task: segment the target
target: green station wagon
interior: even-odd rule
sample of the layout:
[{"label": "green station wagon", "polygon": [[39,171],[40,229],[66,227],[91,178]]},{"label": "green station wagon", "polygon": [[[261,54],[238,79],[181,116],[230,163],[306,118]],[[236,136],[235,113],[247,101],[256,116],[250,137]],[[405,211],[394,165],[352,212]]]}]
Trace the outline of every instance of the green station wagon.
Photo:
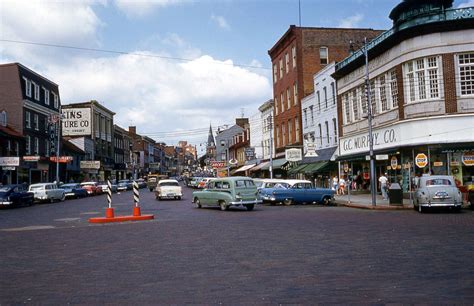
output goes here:
[{"label": "green station wagon", "polygon": [[207,188],[201,191],[194,191],[192,196],[193,202],[198,208],[205,206],[219,206],[223,210],[227,210],[230,206],[241,207],[245,206],[250,211],[254,209],[255,204],[262,203],[257,197],[257,189],[252,179],[247,177],[228,177],[226,178],[221,178],[215,179],[209,182]]}]

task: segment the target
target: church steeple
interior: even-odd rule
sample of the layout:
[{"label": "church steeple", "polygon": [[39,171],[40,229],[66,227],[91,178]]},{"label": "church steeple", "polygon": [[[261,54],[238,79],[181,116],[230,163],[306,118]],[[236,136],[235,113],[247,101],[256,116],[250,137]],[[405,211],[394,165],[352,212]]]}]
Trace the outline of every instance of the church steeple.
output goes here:
[{"label": "church steeple", "polygon": [[212,130],[212,127],[210,123],[208,138],[206,150],[206,154],[209,160],[215,160],[216,156],[216,149],[215,142]]},{"label": "church steeple", "polygon": [[213,137],[212,127],[210,123],[208,138],[207,145],[209,147],[213,147],[215,146],[214,135]]}]

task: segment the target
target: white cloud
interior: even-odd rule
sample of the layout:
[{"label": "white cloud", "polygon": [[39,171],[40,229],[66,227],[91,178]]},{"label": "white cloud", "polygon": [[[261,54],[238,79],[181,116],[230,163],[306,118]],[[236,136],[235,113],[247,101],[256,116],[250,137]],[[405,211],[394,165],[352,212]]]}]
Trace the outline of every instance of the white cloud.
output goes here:
[{"label": "white cloud", "polygon": [[117,8],[127,15],[127,17],[133,18],[134,17],[142,17],[150,14],[159,8],[165,7],[182,3],[186,2],[190,2],[190,0],[186,1],[187,0],[143,0],[139,1],[135,0],[115,0],[115,4]]},{"label": "white cloud", "polygon": [[[260,104],[271,96],[271,87],[267,78],[234,65],[231,60],[223,61],[216,60],[209,56],[203,56],[190,62],[176,62],[158,58],[129,55],[123,55],[112,58],[81,58],[66,66],[58,65],[47,67],[45,71],[56,82],[60,84],[61,98],[64,103],[79,102],[93,99],[97,100],[116,112],[115,122],[125,128],[129,125],[137,125],[139,130],[147,132],[161,132],[182,129],[186,130],[207,127],[210,121],[220,124],[231,123],[239,113],[241,107],[256,110]],[[208,131],[204,131],[204,135],[188,135],[181,138],[204,137]],[[168,140],[157,138],[162,142]],[[142,55],[148,52],[139,51]]]},{"label": "white cloud", "polygon": [[343,28],[353,28],[358,27],[359,22],[363,20],[364,15],[359,13],[341,20],[340,21],[338,27]]},{"label": "white cloud", "polygon": [[[0,27],[2,35],[2,39],[19,41],[49,43],[61,45],[77,45],[86,47],[97,46],[99,43],[96,34],[98,28],[104,25],[93,11],[92,6],[98,4],[103,4],[103,2],[93,1],[41,1],[37,0],[25,1],[3,0],[0,5],[1,6],[0,15]],[[37,60],[45,60],[45,58],[55,58],[58,54],[58,49],[50,48],[39,48],[38,46],[3,42],[1,52],[3,56],[13,53],[16,57],[23,58],[30,58],[32,61]]]},{"label": "white cloud", "polygon": [[474,0],[470,0],[466,2],[464,2],[458,5],[458,8],[470,7],[474,7]]},{"label": "white cloud", "polygon": [[228,23],[224,17],[215,15],[214,14],[210,17],[212,21],[216,22],[217,25],[221,28],[226,30],[230,30],[230,27]]}]

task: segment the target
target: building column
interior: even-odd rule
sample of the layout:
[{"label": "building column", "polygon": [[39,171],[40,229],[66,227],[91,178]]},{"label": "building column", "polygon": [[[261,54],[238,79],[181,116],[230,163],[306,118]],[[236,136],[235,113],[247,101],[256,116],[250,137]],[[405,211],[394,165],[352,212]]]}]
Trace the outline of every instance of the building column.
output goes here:
[{"label": "building column", "polygon": [[457,107],[456,86],[455,67],[454,60],[455,56],[452,52],[447,54],[443,54],[442,57],[443,80],[444,90],[445,107],[446,113],[457,113]]}]

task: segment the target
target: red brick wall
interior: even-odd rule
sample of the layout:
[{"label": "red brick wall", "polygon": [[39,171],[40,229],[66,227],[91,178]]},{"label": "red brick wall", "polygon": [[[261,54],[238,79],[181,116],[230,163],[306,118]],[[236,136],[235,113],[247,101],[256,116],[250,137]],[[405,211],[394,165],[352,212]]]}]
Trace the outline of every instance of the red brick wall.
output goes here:
[{"label": "red brick wall", "polygon": [[444,81],[445,103],[446,113],[456,113],[457,111],[456,83],[455,75],[456,71],[455,69],[454,58],[454,53],[442,54],[443,74]]},{"label": "red brick wall", "polygon": [[[367,29],[347,29],[325,28],[307,28],[291,27],[284,37],[275,45],[269,53],[272,61],[272,70],[275,63],[277,66],[277,82],[273,84],[273,88],[274,98],[277,98],[278,102],[279,113],[274,112],[274,126],[280,126],[284,123],[287,131],[287,123],[290,118],[293,123],[295,117],[299,117],[299,142],[296,142],[296,130],[293,126],[291,135],[292,143],[289,145],[301,145],[303,137],[301,106],[301,99],[310,94],[314,91],[313,80],[313,75],[326,66],[320,64],[320,47],[328,47],[328,63],[335,61],[340,61],[349,55],[349,49],[350,41],[362,42],[365,36],[371,39],[383,32]],[[285,66],[285,54],[288,53],[290,58],[290,66],[289,73],[283,72],[284,76],[280,80],[279,73],[280,67],[279,62],[281,58]],[[292,69],[292,58],[291,49],[296,44],[297,54],[297,65],[296,69]],[[298,100],[295,106],[293,99],[293,85],[296,81],[298,89]],[[280,132],[280,141],[274,144],[280,143],[276,148],[276,152],[281,152],[285,149],[283,143],[288,144],[282,141],[283,136]],[[290,88],[290,95],[292,99],[291,107],[288,111],[287,106],[286,94],[287,88]],[[284,112],[281,111],[281,93],[283,93],[285,98],[285,105]],[[276,131],[273,132],[276,140]]]},{"label": "red brick wall", "polygon": [[21,85],[18,67],[16,64],[7,64],[3,65],[0,65],[0,110],[7,110],[7,117],[8,125],[23,135],[23,106],[21,90]]}]

